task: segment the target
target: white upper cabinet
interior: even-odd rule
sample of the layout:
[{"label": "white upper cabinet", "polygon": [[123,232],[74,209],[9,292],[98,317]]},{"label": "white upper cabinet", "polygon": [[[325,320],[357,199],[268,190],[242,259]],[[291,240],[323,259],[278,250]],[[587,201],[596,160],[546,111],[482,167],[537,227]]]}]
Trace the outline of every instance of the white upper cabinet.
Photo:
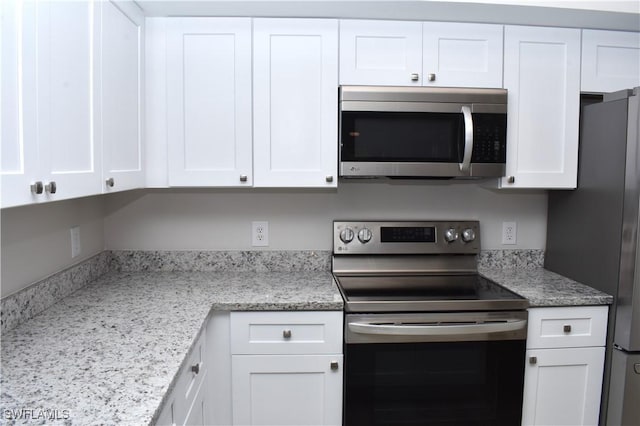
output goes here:
[{"label": "white upper cabinet", "polygon": [[340,85],[376,85],[466,87],[502,87],[503,25],[451,23],[350,20],[340,20]]},{"label": "white upper cabinet", "polygon": [[426,86],[459,87],[478,87],[501,88],[503,84],[502,77],[503,51],[503,26],[499,25],[444,23],[424,23],[423,32],[423,75],[422,84]]},{"label": "white upper cabinet", "polygon": [[167,139],[170,186],[252,186],[251,53],[251,20],[243,18],[172,18],[167,20],[166,47]]},{"label": "white upper cabinet", "polygon": [[335,187],[337,183],[338,130],[337,126],[338,84],[338,21],[315,19],[255,19],[253,29],[254,44],[253,81],[254,144],[254,186],[271,187]]},{"label": "white upper cabinet", "polygon": [[101,193],[101,145],[96,123],[100,116],[98,83],[100,79],[99,61],[100,19],[100,6],[90,1],[64,2],[52,2],[44,1],[17,3],[3,1],[3,75],[2,206],[7,207],[35,202],[58,200]]},{"label": "white upper cabinet", "polygon": [[582,62],[581,91],[586,92],[611,92],[640,86],[640,32],[627,32],[592,30],[582,30]]},{"label": "white upper cabinet", "polygon": [[103,155],[103,192],[111,192],[144,187],[144,175],[142,165],[142,135],[141,128],[142,106],[142,89],[141,85],[143,56],[143,29],[144,17],[141,10],[131,2],[121,2],[105,1],[100,3],[102,10],[101,66],[102,73],[101,84],[102,118],[101,122]]},{"label": "white upper cabinet", "polygon": [[575,188],[577,183],[578,137],[580,87],[580,30],[576,29],[506,26],[505,31],[504,86],[508,91],[507,154],[506,177],[501,180],[501,187],[524,188]]},{"label": "white upper cabinet", "polygon": [[422,24],[417,22],[351,20],[340,20],[340,85],[422,85]]},{"label": "white upper cabinet", "polygon": [[[2,207],[31,203],[36,201],[41,196],[30,192],[30,185],[39,177],[38,154],[35,134],[36,118],[34,107],[36,103],[35,76],[35,7],[34,3],[24,4],[17,4],[17,0],[0,1],[1,25],[1,61],[2,69],[0,73],[1,81],[1,178]],[[25,110],[25,102],[30,106],[30,110]],[[29,50],[30,45],[33,49]]]}]

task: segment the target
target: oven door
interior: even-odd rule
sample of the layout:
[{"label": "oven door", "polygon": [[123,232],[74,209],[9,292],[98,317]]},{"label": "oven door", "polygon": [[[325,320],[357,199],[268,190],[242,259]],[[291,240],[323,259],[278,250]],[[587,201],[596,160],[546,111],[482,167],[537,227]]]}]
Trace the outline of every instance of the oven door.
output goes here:
[{"label": "oven door", "polygon": [[523,389],[526,329],[526,312],[498,313],[479,313],[347,315],[345,323],[345,390],[344,425],[520,425]]}]

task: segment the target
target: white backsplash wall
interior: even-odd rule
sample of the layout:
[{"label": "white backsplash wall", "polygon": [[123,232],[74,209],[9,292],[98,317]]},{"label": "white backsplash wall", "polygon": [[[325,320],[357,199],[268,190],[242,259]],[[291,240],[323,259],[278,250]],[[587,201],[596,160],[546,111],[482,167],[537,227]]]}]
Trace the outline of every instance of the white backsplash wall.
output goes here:
[{"label": "white backsplash wall", "polygon": [[[238,189],[221,190],[197,189],[149,190],[110,195],[106,198],[105,235],[106,249],[141,250],[330,250],[332,246],[332,220],[337,219],[476,219],[481,222],[482,249],[513,248],[544,249],[546,236],[547,194],[543,191],[502,191],[487,189],[483,183],[453,181],[439,182],[387,182],[340,181],[337,191]],[[251,221],[269,221],[269,247],[255,248],[251,246]],[[504,221],[517,223],[517,245],[501,245],[502,225]]]},{"label": "white backsplash wall", "polygon": [[[2,298],[33,283],[103,251],[104,247],[104,199],[100,197],[89,197],[79,199],[4,209],[1,210],[0,226],[1,230],[1,274],[0,287]],[[75,258],[71,258],[71,242],[70,229],[73,225],[80,227],[81,254]]]}]

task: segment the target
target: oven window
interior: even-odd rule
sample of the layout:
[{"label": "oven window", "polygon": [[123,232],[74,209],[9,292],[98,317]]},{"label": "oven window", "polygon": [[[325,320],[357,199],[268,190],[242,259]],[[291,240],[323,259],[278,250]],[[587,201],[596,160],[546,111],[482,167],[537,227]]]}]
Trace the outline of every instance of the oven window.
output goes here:
[{"label": "oven window", "polygon": [[524,375],[525,341],[500,341],[398,344],[346,344],[345,375],[345,425],[520,425]]},{"label": "oven window", "polygon": [[457,163],[461,162],[464,148],[464,128],[463,115],[459,113],[362,112],[361,112],[342,112],[342,161],[379,162],[440,162]]}]

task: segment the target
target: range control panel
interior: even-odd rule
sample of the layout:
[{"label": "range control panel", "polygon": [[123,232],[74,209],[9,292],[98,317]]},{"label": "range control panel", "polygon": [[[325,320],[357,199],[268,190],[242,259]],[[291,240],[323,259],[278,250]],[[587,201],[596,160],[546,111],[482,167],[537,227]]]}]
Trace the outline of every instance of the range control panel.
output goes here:
[{"label": "range control panel", "polygon": [[480,250],[480,230],[478,221],[333,221],[333,255],[352,254],[478,254]]}]

